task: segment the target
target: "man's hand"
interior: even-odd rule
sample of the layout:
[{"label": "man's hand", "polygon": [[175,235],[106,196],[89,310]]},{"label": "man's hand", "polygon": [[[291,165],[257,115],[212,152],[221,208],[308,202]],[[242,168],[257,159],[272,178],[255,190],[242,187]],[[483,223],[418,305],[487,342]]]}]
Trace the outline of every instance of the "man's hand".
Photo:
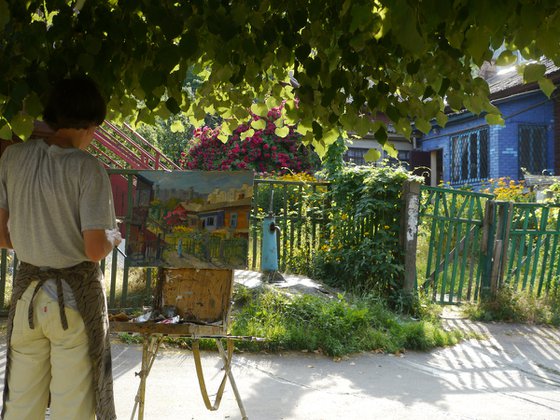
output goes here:
[{"label": "man's hand", "polygon": [[112,243],[114,247],[117,247],[122,242],[122,238],[119,228],[114,228],[116,229],[109,230],[105,230],[107,239]]}]

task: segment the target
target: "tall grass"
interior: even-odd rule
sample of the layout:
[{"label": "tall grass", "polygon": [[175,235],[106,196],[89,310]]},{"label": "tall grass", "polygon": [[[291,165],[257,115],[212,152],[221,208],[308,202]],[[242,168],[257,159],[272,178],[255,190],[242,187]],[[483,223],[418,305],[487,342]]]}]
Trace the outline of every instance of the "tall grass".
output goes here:
[{"label": "tall grass", "polygon": [[313,295],[289,295],[275,289],[268,289],[251,297],[243,296],[244,305],[234,313],[231,329],[232,335],[255,336],[265,338],[265,343],[239,342],[238,347],[248,350],[268,350],[272,351],[289,350],[300,350],[320,352],[330,356],[340,356],[351,353],[370,351],[395,353],[407,350],[428,350],[432,348],[456,344],[463,336],[460,331],[446,331],[435,317],[428,317],[418,320],[401,317],[389,310],[384,300],[372,295],[354,297],[342,295],[329,299]]},{"label": "tall grass", "polygon": [[501,287],[498,291],[495,299],[465,306],[463,310],[465,315],[474,320],[489,321],[517,322],[560,326],[560,285],[558,281],[546,296],[538,297],[526,290],[523,291],[508,285]]}]

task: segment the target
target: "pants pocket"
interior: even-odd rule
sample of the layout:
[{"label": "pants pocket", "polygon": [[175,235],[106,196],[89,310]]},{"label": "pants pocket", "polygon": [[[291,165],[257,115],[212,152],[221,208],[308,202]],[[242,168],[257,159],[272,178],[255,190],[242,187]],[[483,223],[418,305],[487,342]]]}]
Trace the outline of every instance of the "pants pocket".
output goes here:
[{"label": "pants pocket", "polygon": [[24,338],[26,334],[30,331],[28,316],[29,307],[30,303],[29,300],[23,298],[18,300],[16,304],[15,313],[13,321],[12,330],[11,344],[16,345],[20,343]]}]

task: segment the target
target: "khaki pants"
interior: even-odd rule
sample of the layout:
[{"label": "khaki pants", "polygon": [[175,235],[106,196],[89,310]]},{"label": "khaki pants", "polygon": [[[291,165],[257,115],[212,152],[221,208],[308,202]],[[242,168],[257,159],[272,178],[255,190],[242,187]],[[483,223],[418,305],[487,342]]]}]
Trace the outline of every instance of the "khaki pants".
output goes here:
[{"label": "khaki pants", "polygon": [[88,340],[83,321],[78,311],[65,307],[68,324],[68,330],[63,330],[61,323],[58,302],[50,297],[40,288],[33,301],[34,330],[29,327],[28,316],[28,309],[36,282],[32,283],[17,303],[13,325],[10,358],[9,394],[5,414],[5,420],[44,420],[50,392],[51,396],[50,416],[51,420],[83,420],[94,419],[94,393],[92,379],[92,368],[89,356]]}]

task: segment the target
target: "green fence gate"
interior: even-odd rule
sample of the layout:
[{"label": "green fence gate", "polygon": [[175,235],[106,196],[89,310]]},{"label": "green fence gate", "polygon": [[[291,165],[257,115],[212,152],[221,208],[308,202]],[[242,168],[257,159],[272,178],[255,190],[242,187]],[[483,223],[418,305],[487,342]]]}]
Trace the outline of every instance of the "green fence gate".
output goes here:
[{"label": "green fence gate", "polygon": [[541,203],[518,203],[494,201],[494,195],[459,190],[422,186],[420,194],[419,223],[417,253],[417,288],[430,295],[433,301],[443,304],[455,304],[467,301],[477,301],[482,297],[493,298],[501,285],[540,296],[558,287],[560,276],[560,206]]},{"label": "green fence gate", "polygon": [[481,281],[487,262],[485,250],[488,243],[488,232],[484,230],[487,201],[494,197],[487,194],[433,187],[422,186],[420,192],[419,223],[417,257],[417,287],[432,296],[433,301],[448,304],[458,303],[467,300],[476,300],[480,293]]}]

